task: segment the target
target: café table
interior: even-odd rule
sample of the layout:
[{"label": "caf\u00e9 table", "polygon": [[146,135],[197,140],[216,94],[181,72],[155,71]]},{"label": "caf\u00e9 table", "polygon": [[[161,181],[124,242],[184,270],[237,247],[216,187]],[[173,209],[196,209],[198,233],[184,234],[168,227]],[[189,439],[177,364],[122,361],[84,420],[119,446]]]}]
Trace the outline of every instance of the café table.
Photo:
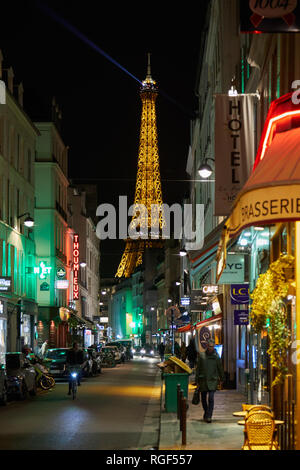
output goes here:
[{"label": "caf\u00e9 table", "polygon": [[242,417],[242,418],[246,416],[247,412],[248,411],[236,411],[238,412],[233,412],[233,416],[238,417]]}]

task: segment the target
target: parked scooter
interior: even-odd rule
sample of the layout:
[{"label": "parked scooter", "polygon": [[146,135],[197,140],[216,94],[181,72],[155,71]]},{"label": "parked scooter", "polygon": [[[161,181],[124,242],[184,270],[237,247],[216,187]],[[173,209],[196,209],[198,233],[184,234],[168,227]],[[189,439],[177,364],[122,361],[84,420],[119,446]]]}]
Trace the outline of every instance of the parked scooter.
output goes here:
[{"label": "parked scooter", "polygon": [[30,361],[32,364],[35,370],[36,374],[36,382],[37,386],[38,386],[44,390],[49,390],[49,389],[54,387],[55,385],[55,381],[53,377],[49,375],[49,371],[41,359],[37,357],[33,354],[31,354]]}]

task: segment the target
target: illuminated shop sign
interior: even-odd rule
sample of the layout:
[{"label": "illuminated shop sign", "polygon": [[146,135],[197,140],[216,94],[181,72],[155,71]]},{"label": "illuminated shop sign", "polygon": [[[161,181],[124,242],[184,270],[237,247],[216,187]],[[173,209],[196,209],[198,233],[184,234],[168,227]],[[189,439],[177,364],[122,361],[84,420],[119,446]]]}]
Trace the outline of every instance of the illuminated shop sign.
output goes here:
[{"label": "illuminated shop sign", "polygon": [[42,260],[39,265],[38,267],[34,267],[34,272],[35,274],[39,274],[39,278],[42,279],[46,279],[49,274],[50,276],[51,269],[53,268],[46,266],[46,265]]},{"label": "illuminated shop sign", "polygon": [[233,305],[244,304],[248,304],[249,302],[249,284],[233,284],[235,285],[231,285],[231,294],[230,292],[231,300],[231,304]]},{"label": "illuminated shop sign", "polygon": [[243,325],[248,325],[249,323],[249,311],[247,310],[235,310],[234,313],[234,325],[242,326]]},{"label": "illuminated shop sign", "polygon": [[56,273],[56,275],[59,279],[63,279],[65,277],[66,273],[66,271],[64,267],[61,267],[57,268]]},{"label": "illuminated shop sign", "polygon": [[219,292],[219,286],[217,285],[204,285],[203,284],[202,289],[203,294],[210,295],[217,295]]},{"label": "illuminated shop sign", "polygon": [[0,280],[0,292],[11,292],[11,277],[1,277]]},{"label": "illuminated shop sign", "polygon": [[100,323],[108,323],[109,319],[108,317],[100,317]]},{"label": "illuminated shop sign", "polygon": [[190,297],[185,297],[181,298],[181,306],[189,306],[190,304]]},{"label": "illuminated shop sign", "polygon": [[78,282],[79,268],[79,236],[78,234],[74,234],[73,245],[73,299],[75,300],[79,300],[79,286]]},{"label": "illuminated shop sign", "polygon": [[56,289],[68,289],[69,287],[69,281],[64,279],[56,280],[55,285]]}]

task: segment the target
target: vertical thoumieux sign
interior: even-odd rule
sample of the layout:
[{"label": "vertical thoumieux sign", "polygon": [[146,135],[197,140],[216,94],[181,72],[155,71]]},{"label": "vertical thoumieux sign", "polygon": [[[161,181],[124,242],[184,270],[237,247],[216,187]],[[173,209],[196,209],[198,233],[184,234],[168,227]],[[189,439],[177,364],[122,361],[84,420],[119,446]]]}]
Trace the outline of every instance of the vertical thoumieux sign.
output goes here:
[{"label": "vertical thoumieux sign", "polygon": [[220,216],[225,216],[229,215],[233,204],[237,195],[247,180],[253,167],[255,154],[254,130],[255,124],[255,101],[257,98],[255,94],[247,94],[232,96],[221,94],[217,94],[215,98],[215,175],[216,179],[215,184],[215,215]]},{"label": "vertical thoumieux sign", "polygon": [[73,243],[73,300],[79,300],[79,286],[78,282],[79,268],[79,236],[78,234],[74,234]]}]

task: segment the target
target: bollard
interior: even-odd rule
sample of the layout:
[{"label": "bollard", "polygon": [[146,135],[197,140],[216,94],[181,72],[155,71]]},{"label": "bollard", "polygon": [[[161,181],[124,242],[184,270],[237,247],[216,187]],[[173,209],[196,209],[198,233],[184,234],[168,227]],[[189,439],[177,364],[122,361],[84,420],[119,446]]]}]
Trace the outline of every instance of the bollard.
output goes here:
[{"label": "bollard", "polygon": [[182,403],[182,445],[186,445],[186,437],[187,419],[187,407],[186,398],[183,398]]},{"label": "bollard", "polygon": [[182,431],[182,425],[183,409],[183,403],[184,395],[182,390],[180,390],[180,395],[179,399],[180,407],[179,405],[180,413],[180,418],[179,416],[180,422],[180,431]]},{"label": "bollard", "polygon": [[177,384],[177,419],[180,419],[180,384]]}]

